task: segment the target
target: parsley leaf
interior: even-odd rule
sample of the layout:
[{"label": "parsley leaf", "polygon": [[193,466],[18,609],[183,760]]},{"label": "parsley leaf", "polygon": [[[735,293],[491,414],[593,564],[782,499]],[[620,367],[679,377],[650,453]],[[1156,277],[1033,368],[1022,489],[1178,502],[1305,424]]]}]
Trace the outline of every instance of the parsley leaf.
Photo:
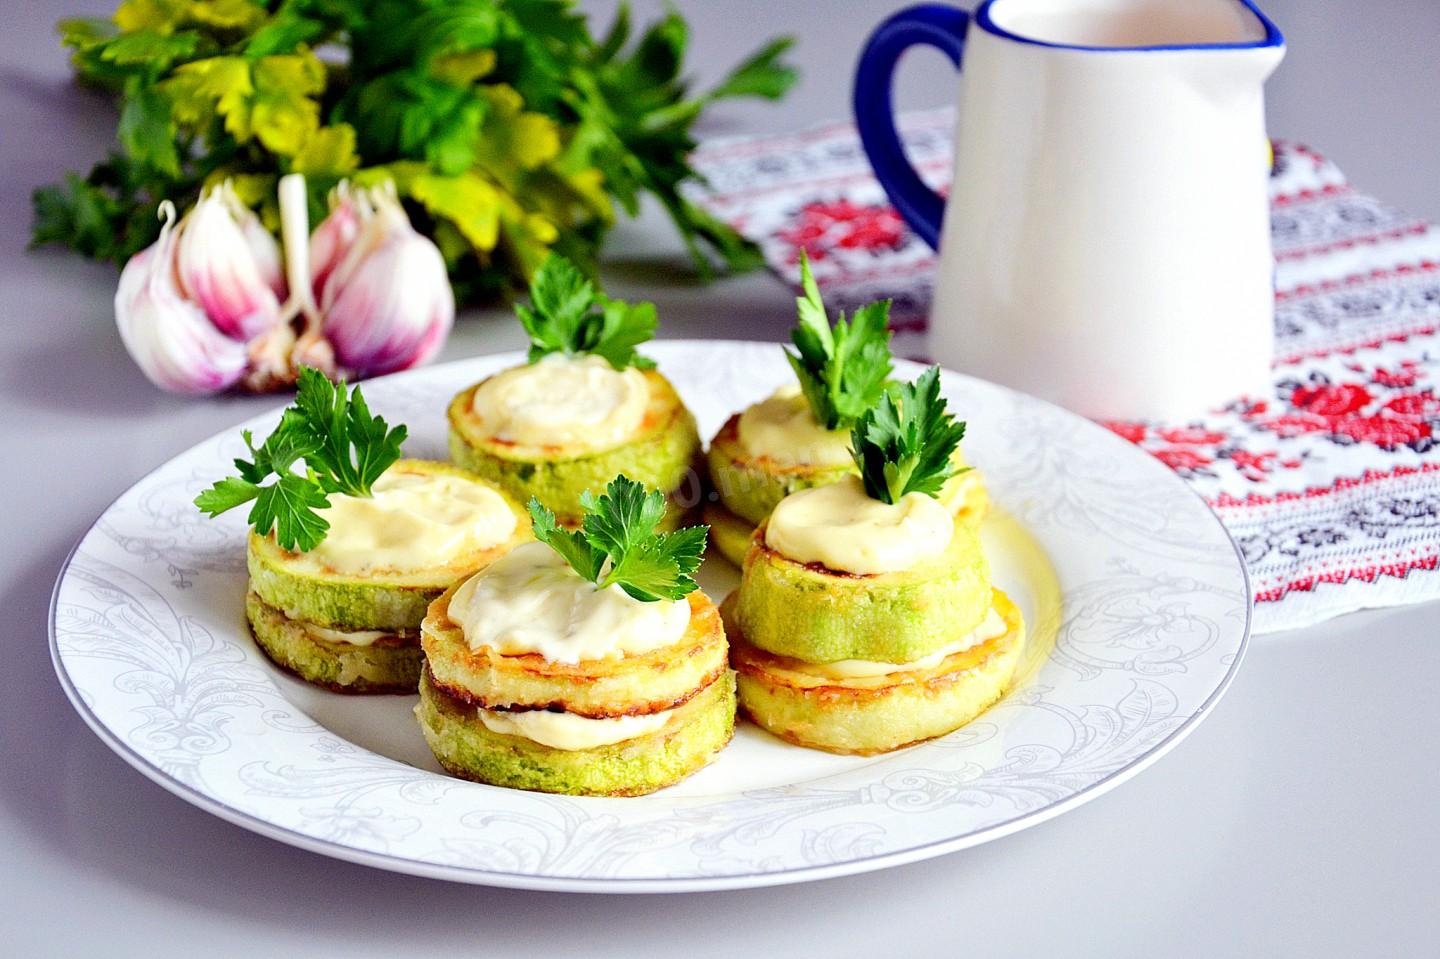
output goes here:
[{"label": "parsley leaf", "polygon": [[[391,429],[382,417],[372,416],[358,386],[349,395],[344,384],[333,384],[315,369],[301,369],[295,403],[283,412],[278,426],[257,449],[249,430],[242,434],[251,459],[234,459],[237,475],[221,479],[197,496],[194,503],[201,512],[214,517],[253,500],[247,521],[261,536],[274,532],[277,544],[288,550],[308,551],[321,543],[330,525],[317,511],[329,507],[328,493],[369,496],[373,482],[401,456],[401,446],[408,432],[403,425]],[[306,468],[302,475],[293,468],[302,461]],[[273,475],[275,482],[264,485]]]},{"label": "parsley leaf", "polygon": [[847,428],[880,400],[893,368],[887,324],[890,301],[881,301],[859,308],[848,322],[842,312],[832,328],[806,256],[801,254],[802,297],[796,298],[798,323],[791,336],[797,352],[785,351],[817,421],[828,429]]},{"label": "parsley leaf", "polygon": [[375,480],[401,456],[401,447],[407,435],[407,428],[402,425],[391,429],[382,417],[372,416],[358,386],[349,397],[344,385],[333,383],[317,370],[306,367],[300,371],[295,405],[318,443],[317,448],[307,455],[307,462],[317,473],[319,481],[326,492],[340,492],[355,496],[368,496]]},{"label": "parsley leaf", "polygon": [[280,476],[274,484],[258,488],[258,495],[247,520],[257,531],[274,529],[277,543],[287,549],[311,550],[323,540],[329,528],[329,523],[315,511],[329,507],[329,501],[324,491],[309,478],[291,472]]},{"label": "parsley leaf", "polygon": [[588,490],[582,493],[580,500],[584,513],[582,525],[586,538],[618,563],[628,553],[646,539],[653,538],[654,530],[664,514],[666,505],[664,496],[660,493],[647,491],[642,484],[621,477],[607,485],[606,493],[597,498]]},{"label": "parsley leaf", "polygon": [[563,557],[575,571],[588,581],[595,582],[606,557],[605,552],[596,548],[590,544],[583,532],[565,529],[559,526],[554,513],[540,503],[537,498],[532,497],[527,505],[536,539],[548,545]]},{"label": "parsley leaf", "polygon": [[655,528],[665,514],[665,496],[657,491],[647,491],[643,485],[621,474],[609,483],[604,494],[597,497],[587,492],[581,496],[585,513],[580,531],[559,528],[553,513],[533,497],[528,504],[536,538],[558,552],[581,577],[601,587],[618,585],[633,598],[643,601],[678,600],[698,587],[692,575],[700,565],[709,526],[695,526],[659,535]]},{"label": "parsley leaf", "polygon": [[653,537],[639,543],[613,565],[605,581],[605,586],[614,581],[631,596],[640,600],[678,599],[699,587],[690,574],[699,566],[708,535],[708,526],[696,526]]},{"label": "parsley leaf", "polygon": [[656,310],[651,303],[631,304],[605,297],[573,263],[559,255],[550,255],[536,272],[531,285],[531,305],[516,304],[516,312],[531,341],[528,359],[532,363],[549,354],[560,353],[568,357],[588,354],[604,357],[617,371],[631,365],[641,369],[654,368],[654,361],[635,353],[635,347],[653,338],[657,325]]},{"label": "parsley leaf", "polygon": [[945,399],[941,396],[939,367],[930,367],[912,384],[900,384],[885,393],[878,404],[859,418],[852,430],[851,450],[868,495],[881,502],[895,503],[907,493],[918,492],[936,496],[946,481],[957,473],[951,458],[965,434],[966,424],[947,412]]}]

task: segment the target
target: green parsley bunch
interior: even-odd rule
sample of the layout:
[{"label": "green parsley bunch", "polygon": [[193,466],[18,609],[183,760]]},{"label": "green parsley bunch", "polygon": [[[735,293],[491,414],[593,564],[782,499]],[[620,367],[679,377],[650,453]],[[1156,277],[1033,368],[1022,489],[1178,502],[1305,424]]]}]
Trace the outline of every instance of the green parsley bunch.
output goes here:
[{"label": "green parsley bunch", "polygon": [[[238,475],[224,478],[199,494],[193,503],[211,518],[252,501],[247,521],[262,537],[273,532],[279,546],[288,550],[311,551],[325,538],[330,523],[316,511],[329,507],[329,494],[339,493],[360,497],[370,496],[373,483],[399,459],[408,428],[402,425],[391,428],[381,416],[371,414],[359,386],[349,393],[344,383],[333,383],[315,369],[306,367],[300,371],[295,402],[283,412],[279,425],[257,449],[248,429],[241,434],[252,458],[233,460]],[[305,471],[295,472],[301,463]]]},{"label": "green parsley bunch", "polygon": [[800,264],[803,296],[796,298],[798,323],[791,336],[797,352],[785,351],[817,422],[827,429],[849,429],[862,414],[874,407],[886,390],[893,367],[888,322],[890,300],[879,301],[860,307],[848,321],[842,312],[832,327],[807,258],[802,250]]},{"label": "green parsley bunch", "polygon": [[689,29],[673,9],[635,39],[625,6],[601,39],[568,0],[124,0],[111,19],[70,19],[59,25],[79,81],[115,94],[120,106],[116,151],[83,176],[74,173],[34,193],[34,244],[61,243],[88,257],[122,263],[157,237],[155,209],[166,198],[185,210],[206,185],[228,179],[273,231],[278,226],[274,186],[281,175],[298,171],[308,177],[312,223],[323,215],[326,192],[345,177],[363,186],[392,180],[416,225],[443,251],[459,301],[494,298],[525,282],[553,249],[590,269],[618,209],[634,216],[644,193],[655,195],[674,222],[702,274],[709,275],[714,257],[733,270],[760,264],[757,248],[681,195],[681,185],[697,177],[687,160],[693,123],[707,105],[731,97],[779,98],[797,76],[781,59],[791,41],[778,38],[745,61],[715,88],[695,95],[681,75]]},{"label": "green parsley bunch", "polygon": [[591,355],[604,357],[616,371],[631,366],[641,369],[654,369],[654,361],[637,353],[636,347],[652,339],[658,324],[657,311],[652,303],[632,304],[605,296],[577,267],[559,255],[552,254],[535,273],[530,286],[530,305],[516,304],[516,313],[531,341],[527,359],[531,364],[554,352],[568,357]]},{"label": "green parsley bunch", "polygon": [[662,534],[655,531],[666,510],[666,497],[621,474],[608,483],[605,493],[597,497],[587,491],[580,497],[585,513],[580,530],[569,530],[558,525],[554,513],[532,497],[528,505],[536,539],[554,549],[582,578],[602,588],[617,584],[634,599],[643,601],[678,600],[699,587],[692,575],[701,564],[709,527],[702,524]]},{"label": "green parsley bunch", "polygon": [[892,504],[911,491],[937,496],[948,479],[970,468],[957,469],[951,459],[965,435],[966,422],[957,420],[947,409],[947,404],[940,392],[940,367],[930,367],[912,383],[897,384],[885,392],[879,402],[860,417],[853,427],[851,449],[867,494],[873,499]]}]

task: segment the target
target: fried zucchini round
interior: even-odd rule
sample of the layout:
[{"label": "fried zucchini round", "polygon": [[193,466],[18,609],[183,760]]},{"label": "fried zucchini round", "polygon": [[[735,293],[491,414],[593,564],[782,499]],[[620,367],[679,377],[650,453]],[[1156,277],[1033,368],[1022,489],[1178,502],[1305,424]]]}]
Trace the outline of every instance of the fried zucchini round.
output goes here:
[{"label": "fried zucchini round", "polygon": [[789,559],[766,545],[763,524],[755,535],[744,561],[741,584],[735,597],[734,622],[754,646],[775,654],[815,663],[854,659],[888,662],[906,662],[922,658],[978,626],[990,607],[990,570],[976,534],[971,528],[957,524],[945,552],[902,573],[854,574]]},{"label": "fried zucchini round", "polygon": [[[324,627],[355,630],[418,630],[429,603],[458,580],[488,565],[517,545],[533,538],[529,515],[515,499],[501,491],[507,505],[517,517],[515,530],[506,542],[459,557],[448,564],[417,571],[349,573],[318,566],[313,557],[283,549],[269,536],[263,537],[252,531],[248,537],[247,562],[251,588],[266,604],[282,610],[288,617]],[[420,460],[400,460],[389,469],[421,474],[458,476],[488,486],[487,482],[454,465]]]},{"label": "fried zucchini round", "polygon": [[412,693],[416,691],[423,663],[423,657],[418,635],[414,632],[382,638],[370,645],[334,642],[318,637],[305,628],[305,624],[289,618],[280,610],[263,602],[253,591],[246,598],[247,619],[257,644],[275,664],[308,682],[336,692],[355,693]]},{"label": "fried zucchini round", "polygon": [[721,502],[710,502],[705,505],[703,512],[703,522],[709,526],[709,542],[719,553],[737,567],[743,566],[744,558],[749,549],[755,526],[732,512]]},{"label": "fried zucchini round", "polygon": [[[737,566],[742,565],[752,532],[785,496],[800,490],[834,483],[858,470],[853,464],[835,467],[780,464],[767,457],[749,455],[738,440],[739,413],[730,418],[712,440],[706,455],[711,485],[720,502],[705,506],[705,522],[711,526],[711,541],[719,552]],[[988,495],[980,472],[972,468],[949,479],[937,498],[953,512],[960,523],[978,528],[988,507]],[[958,447],[952,459],[958,469],[967,465]]]},{"label": "fried zucchini round", "polygon": [[561,446],[527,445],[484,436],[472,408],[474,394],[481,384],[462,390],[449,405],[449,447],[453,462],[499,485],[522,503],[533,496],[554,512],[560,521],[574,526],[582,514],[579,498],[587,490],[599,493],[611,479],[622,473],[650,488],[673,494],[664,529],[676,529],[685,516],[677,497],[698,458],[700,443],[695,420],[667,379],[655,370],[643,371],[649,390],[649,403],[640,430],[632,440],[600,452],[581,452]]},{"label": "fried zucchini round", "polygon": [[472,650],[459,627],[448,616],[454,587],[433,602],[422,626],[421,639],[434,684],[451,697],[483,708],[530,709],[558,709],[589,718],[609,718],[652,713],[682,705],[712,684],[726,669],[727,644],[718,609],[699,589],[688,595],[692,615],[681,642],[639,654],[569,664],[549,661],[537,654],[500,655],[488,647]]},{"label": "fried zucchini round", "polygon": [[1009,628],[1005,634],[952,655],[933,667],[879,676],[839,680],[807,672],[805,663],[759,650],[737,634],[732,637],[732,662],[738,673],[738,696],[741,709],[758,725],[777,736],[795,744],[831,752],[866,755],[887,752],[947,733],[967,724],[995,703],[1011,686],[1024,649],[1025,626],[1019,610],[999,589],[993,592],[994,606]]},{"label": "fried zucchini round", "polygon": [[740,443],[738,430],[740,413],[729,418],[712,440],[706,457],[712,484],[724,504],[733,514],[749,522],[752,528],[765,520],[781,499],[795,491],[833,483],[857,470],[854,465],[824,466],[779,463],[769,457],[751,455]]},{"label": "fried zucchini round", "polygon": [[562,750],[490,730],[475,715],[476,708],[437,689],[426,670],[420,683],[420,699],[415,711],[425,738],[441,765],[454,776],[492,785],[569,795],[634,796],[649,793],[684,779],[711,762],[733,736],[735,717],[735,676],[727,671],[674,713],[664,727],[655,732],[608,746],[579,750]]}]

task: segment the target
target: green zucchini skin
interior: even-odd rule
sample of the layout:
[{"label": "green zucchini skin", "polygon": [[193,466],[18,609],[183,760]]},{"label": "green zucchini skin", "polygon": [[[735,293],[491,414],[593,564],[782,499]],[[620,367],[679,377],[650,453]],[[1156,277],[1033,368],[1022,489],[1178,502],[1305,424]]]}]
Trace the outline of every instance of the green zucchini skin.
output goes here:
[{"label": "green zucchini skin", "polygon": [[[375,574],[329,573],[304,567],[302,556],[280,548],[271,537],[262,537],[252,531],[247,540],[247,565],[251,589],[268,605],[283,611],[288,617],[325,627],[354,630],[377,630],[418,631],[430,603],[456,581],[485,566],[520,543],[533,538],[528,513],[511,497],[505,495],[506,503],[518,519],[510,540],[456,565],[403,574]],[[469,472],[451,464],[403,459],[398,465],[413,471],[457,476],[477,482],[484,482]]]},{"label": "green zucchini skin", "polygon": [[443,593],[445,587],[393,586],[378,582],[327,580],[292,571],[256,542],[259,538],[252,534],[247,560],[251,588],[266,604],[284,611],[288,617],[331,628],[355,630],[372,629],[418,629],[430,602]]},{"label": "green zucchini skin", "polygon": [[767,459],[749,455],[740,443],[738,435],[739,414],[734,414],[712,440],[707,453],[707,464],[712,485],[724,505],[735,515],[750,522],[752,528],[765,520],[782,498],[796,491],[831,484],[856,471],[854,464],[830,467],[819,467],[802,464],[780,466]]},{"label": "green zucchini skin", "polygon": [[598,796],[637,796],[674,784],[709,764],[733,736],[736,708],[734,675],[728,671],[676,712],[675,720],[655,733],[603,747],[571,751],[554,749],[524,738],[495,733],[476,718],[473,708],[439,690],[431,681],[427,670],[422,677],[416,714],[424,736],[442,766],[453,775],[485,784],[552,793]]},{"label": "green zucchini skin", "polygon": [[[533,495],[567,525],[577,524],[582,514],[580,495],[588,490],[598,494],[616,475],[624,474],[650,488],[672,494],[672,504],[665,521],[664,529],[677,529],[689,508],[682,500],[699,500],[698,478],[694,473],[701,449],[695,421],[668,380],[653,370],[645,372],[652,396],[641,430],[634,439],[608,450],[578,455],[559,447],[524,448],[480,435],[471,407],[478,384],[458,393],[449,406],[449,450],[454,463],[496,484],[524,504]],[[686,491],[687,481],[697,488]]]},{"label": "green zucchini skin", "polygon": [[253,637],[262,650],[277,665],[308,682],[337,692],[354,693],[415,693],[423,665],[423,656],[417,635],[404,645],[381,645],[363,646],[329,642],[310,635],[301,623],[286,617],[283,612],[264,603],[255,593],[247,594],[246,611]]},{"label": "green zucchini skin", "polygon": [[748,521],[732,513],[722,502],[706,503],[703,513],[703,522],[709,526],[709,544],[726,559],[737,567],[743,566],[744,558],[750,547],[755,526]]},{"label": "green zucchini skin", "polygon": [[741,584],[735,598],[735,621],[750,643],[766,652],[814,663],[853,659],[898,663],[923,658],[979,625],[989,609],[991,594],[989,566],[974,530],[957,524],[944,554],[903,572],[868,575],[845,574],[814,564],[800,564],[766,546],[763,526],[758,530],[744,561]]},{"label": "green zucchini skin", "polygon": [[976,718],[1002,697],[1013,684],[1025,646],[1025,626],[1018,608],[997,590],[995,606],[1010,627],[1006,635],[958,654],[939,667],[891,675],[884,684],[858,687],[840,682],[803,686],[788,681],[783,671],[773,673],[774,665],[786,664],[748,647],[742,637],[732,636],[732,655],[737,672],[740,709],[762,729],[797,745],[838,753],[868,755],[891,751],[951,732]]}]

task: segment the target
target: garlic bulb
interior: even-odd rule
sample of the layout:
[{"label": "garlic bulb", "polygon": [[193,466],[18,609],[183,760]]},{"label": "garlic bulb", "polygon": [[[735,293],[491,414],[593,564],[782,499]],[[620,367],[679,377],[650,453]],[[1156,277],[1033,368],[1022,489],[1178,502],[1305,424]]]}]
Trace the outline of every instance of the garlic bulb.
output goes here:
[{"label": "garlic bulb", "polygon": [[191,211],[176,224],[173,203],[160,204],[165,223],[155,244],[130,259],[122,273],[115,300],[117,322],[124,345],[145,374],[160,387],[177,392],[209,393],[237,386],[260,393],[292,386],[301,366],[313,366],[329,376],[367,376],[409,368],[435,356],[454,322],[454,299],[438,247],[413,229],[391,186],[367,192],[342,183],[331,197],[331,212],[313,235],[309,232],[307,192],[303,175],[291,174],[280,179],[279,196],[284,257],[281,248],[227,182],[207,189]]},{"label": "garlic bulb", "polygon": [[246,345],[223,334],[199,306],[185,299],[176,282],[176,238],[174,205],[167,201],[160,206],[165,222],[158,241],[131,258],[122,272],[115,299],[115,310],[120,336],[127,351],[148,378],[159,387],[173,392],[192,394],[214,393],[234,385],[246,371],[247,357]]},{"label": "garlic bulb", "polygon": [[362,216],[361,231],[324,283],[320,302],[324,334],[332,344],[338,364],[364,377],[411,368],[431,359],[442,346],[454,320],[455,305],[442,256],[435,244],[415,231],[392,189],[371,191],[368,200],[373,209]]},{"label": "garlic bulb", "polygon": [[176,265],[180,290],[198,305],[222,333],[237,339],[248,340],[277,325],[280,315],[280,299],[275,291],[278,285],[283,292],[283,281],[279,276],[279,256],[277,244],[226,182],[207,189],[178,226]]}]

